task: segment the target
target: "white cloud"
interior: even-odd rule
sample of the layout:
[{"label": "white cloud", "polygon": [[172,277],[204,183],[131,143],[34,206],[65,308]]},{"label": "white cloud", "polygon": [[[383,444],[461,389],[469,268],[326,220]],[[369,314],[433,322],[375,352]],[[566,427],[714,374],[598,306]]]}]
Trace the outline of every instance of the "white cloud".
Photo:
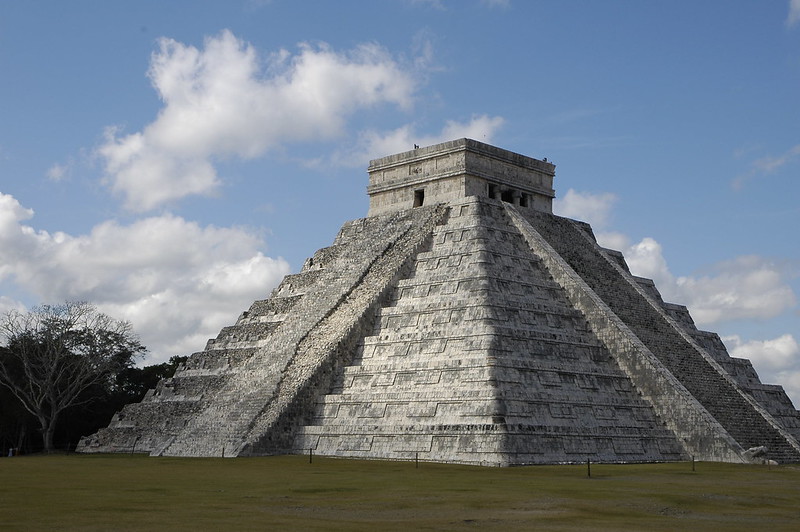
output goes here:
[{"label": "white cloud", "polygon": [[786,370],[777,372],[773,374],[767,374],[762,380],[762,382],[781,385],[791,400],[796,410],[800,405],[800,369],[796,369],[792,370]]},{"label": "white cloud", "polygon": [[555,198],[553,206],[554,213],[566,217],[584,221],[592,225],[595,230],[604,228],[608,226],[612,209],[618,198],[614,194],[608,193],[595,194],[584,192],[578,192],[570,188],[563,198]]},{"label": "white cloud", "polygon": [[735,178],[731,184],[734,189],[741,189],[747,181],[760,176],[765,176],[774,173],[800,157],[800,144],[794,146],[782,154],[776,157],[772,156],[766,156],[756,160],[750,165],[750,169],[745,173]]},{"label": "white cloud", "polygon": [[595,237],[600,246],[614,250],[626,250],[630,248],[630,238],[622,233],[609,231],[595,231]]},{"label": "white cloud", "polygon": [[410,0],[412,4],[417,5],[424,5],[434,9],[442,11],[446,10],[444,5],[443,0]]},{"label": "white cloud", "polygon": [[25,208],[12,196],[0,192],[0,234],[4,234],[10,231],[14,228],[18,226],[18,222],[29,219],[35,214],[32,209]]},{"label": "white cloud", "polygon": [[687,302],[696,321],[706,324],[739,319],[759,319],[763,320],[775,317],[795,306],[797,302],[794,292],[784,279],[785,275],[778,266],[766,259],[756,256],[742,256],[734,259],[716,264],[713,268],[713,274],[700,277],[679,277],[676,281],[676,290]]},{"label": "white cloud", "polygon": [[790,0],[789,5],[789,11],[787,19],[787,26],[791,27],[797,24],[800,20],[800,0]]},{"label": "white cloud", "polygon": [[766,320],[777,316],[793,308],[797,303],[796,297],[786,278],[786,273],[773,262],[759,256],[743,256],[716,264],[709,268],[710,274],[699,276],[673,276],[663,255],[662,246],[654,239],[648,237],[622,250],[632,273],[636,275],[654,280],[665,301],[687,305],[697,325],[704,326],[727,321],[742,319]]},{"label": "white cloud", "polygon": [[505,9],[509,8],[511,4],[511,0],[482,0],[483,4],[490,8],[501,8]]},{"label": "white cloud", "polygon": [[386,103],[409,109],[415,87],[411,76],[377,44],[365,44],[347,52],[339,53],[324,45],[314,46],[303,44],[296,56],[285,50],[271,55],[266,61],[260,58],[253,47],[239,40],[229,30],[206,40],[203,50],[168,39],[160,39],[158,51],[153,54],[148,75],[164,104],[156,119],[139,132],[121,136],[115,128],[110,128],[98,153],[104,160],[108,183],[114,192],[123,196],[127,209],[145,211],[188,195],[213,194],[221,182],[213,165],[215,159],[229,157],[252,158],[260,156],[281,143],[335,138],[343,133],[346,117],[359,109]]},{"label": "white cloud", "polygon": [[608,231],[614,206],[618,200],[616,195],[609,193],[601,193],[597,194],[569,189],[563,197],[554,199],[553,210],[557,215],[579,220],[589,223],[599,244],[604,247],[616,250],[627,250],[630,245],[630,240],[626,235],[616,232]]},{"label": "white cloud", "polygon": [[603,231],[609,224],[611,210],[616,200],[613,194],[594,194],[569,190],[564,198],[554,202],[554,212],[560,215],[583,220],[592,224],[598,241],[602,246],[622,251],[632,274],[655,280],[657,287],[666,301],[687,305],[695,321],[700,325],[707,325],[735,319],[770,319],[795,307],[797,303],[796,295],[787,281],[787,273],[775,263],[759,256],[743,256],[716,264],[709,268],[710,274],[699,276],[676,276],[670,271],[660,243],[651,237],[646,237],[632,244],[627,236],[619,233]]},{"label": "white cloud", "polygon": [[423,147],[460,138],[470,138],[491,144],[494,135],[504,122],[502,117],[491,117],[487,115],[475,115],[467,122],[447,121],[442,129],[438,134],[430,135],[421,135],[409,124],[387,132],[381,132],[370,130],[361,133],[358,142],[352,151],[334,153],[333,164],[357,167],[365,166],[371,159],[401,152],[412,150],[415,144]]},{"label": "white cloud", "polygon": [[[22,222],[33,217],[33,211],[22,207],[13,196],[0,193],[0,248],[3,252],[0,268],[0,281],[12,278],[16,285],[30,292],[44,302],[56,302],[66,300],[89,300],[114,317],[130,320],[155,357],[162,360],[174,354],[186,354],[203,348],[207,338],[215,336],[222,326],[229,324],[256,299],[267,297],[271,289],[290,269],[284,259],[273,259],[262,255],[262,238],[241,228],[202,227],[179,217],[168,215],[143,219],[126,226],[109,220],[95,226],[89,234],[76,236],[38,231]],[[1,306],[16,304],[7,298],[0,301]]]},{"label": "white cloud", "polygon": [[654,239],[647,237],[635,244],[631,244],[631,239],[625,234],[606,230],[611,223],[612,210],[618,199],[616,195],[609,193],[590,193],[569,189],[563,197],[554,199],[553,210],[555,214],[589,223],[599,244],[607,248],[622,251],[631,271],[636,275],[654,280],[659,288],[665,286],[670,287],[675,284],[674,276],[670,273],[663,255],[661,245]]},{"label": "white cloud", "polygon": [[646,237],[639,242],[628,247],[624,252],[627,263],[632,273],[641,277],[652,279],[666,299],[672,296],[681,297],[675,287],[675,280],[668,267],[663,254],[662,246],[654,238]]},{"label": "white cloud", "polygon": [[[745,256],[713,265],[706,275],[677,277],[670,271],[660,243],[651,237],[646,237],[633,244],[628,236],[620,233],[604,231],[609,225],[613,206],[616,200],[615,195],[580,192],[570,189],[564,197],[554,202],[554,212],[560,215],[590,222],[601,246],[622,251],[632,274],[655,280],[656,286],[666,301],[687,305],[699,327],[736,319],[769,319],[791,310],[797,303],[797,298],[787,280],[788,272],[769,260],[755,256]],[[786,334],[775,339],[746,341],[737,336],[723,338],[731,355],[751,360],[763,382],[782,383],[790,397],[798,398],[794,403],[800,405],[800,346],[792,335]],[[786,163],[789,159],[785,156],[778,159],[763,162],[762,169],[769,170]]]},{"label": "white cloud", "polygon": [[758,373],[761,381],[765,383],[777,383],[781,384],[794,403],[795,407],[800,406],[800,343],[789,333],[773,339],[744,341],[738,335],[728,336],[722,338],[732,356],[749,359]]},{"label": "white cloud", "polygon": [[48,178],[52,181],[60,181],[64,179],[69,173],[69,165],[60,164],[56,163],[48,169],[46,174]]},{"label": "white cloud", "polygon": [[791,334],[785,334],[775,339],[760,341],[744,341],[737,335],[723,338],[724,343],[729,347],[731,356],[749,359],[755,366],[772,371],[779,370],[785,370],[800,365],[800,345]]},{"label": "white cloud", "polygon": [[6,314],[8,312],[12,310],[25,311],[25,306],[21,302],[17,301],[12,298],[5,296],[0,296],[0,315]]}]

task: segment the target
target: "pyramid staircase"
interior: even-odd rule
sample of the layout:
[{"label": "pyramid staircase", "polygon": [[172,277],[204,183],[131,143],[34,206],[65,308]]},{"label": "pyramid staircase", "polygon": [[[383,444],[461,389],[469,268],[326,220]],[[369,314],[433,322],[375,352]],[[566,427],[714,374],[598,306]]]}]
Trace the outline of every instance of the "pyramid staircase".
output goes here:
[{"label": "pyramid staircase", "polygon": [[501,203],[473,198],[452,206],[447,224],[436,228],[431,249],[417,256],[412,276],[397,283],[391,304],[380,309],[373,333],[360,341],[354,364],[345,368],[331,392],[318,401],[312,423],[301,428],[295,441],[295,453],[307,448],[324,455],[448,461],[497,465],[585,460],[620,461],[677,460],[685,455],[672,433],[667,430],[586,324],[585,318],[572,308],[561,287],[553,281],[539,259],[526,248],[523,238],[508,225]]}]

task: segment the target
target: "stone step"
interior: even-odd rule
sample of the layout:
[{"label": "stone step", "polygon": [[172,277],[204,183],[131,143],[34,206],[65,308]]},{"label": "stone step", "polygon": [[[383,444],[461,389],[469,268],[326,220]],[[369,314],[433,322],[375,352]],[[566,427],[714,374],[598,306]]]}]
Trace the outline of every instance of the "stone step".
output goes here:
[{"label": "stone step", "polygon": [[250,316],[260,316],[283,315],[291,311],[291,310],[303,296],[300,295],[280,297],[276,296],[266,299],[258,300],[253,303],[246,312]]},{"label": "stone step", "polygon": [[219,345],[223,343],[238,343],[255,342],[263,339],[271,334],[283,322],[277,321],[275,322],[247,322],[225,327],[221,331],[217,337],[215,345]]}]

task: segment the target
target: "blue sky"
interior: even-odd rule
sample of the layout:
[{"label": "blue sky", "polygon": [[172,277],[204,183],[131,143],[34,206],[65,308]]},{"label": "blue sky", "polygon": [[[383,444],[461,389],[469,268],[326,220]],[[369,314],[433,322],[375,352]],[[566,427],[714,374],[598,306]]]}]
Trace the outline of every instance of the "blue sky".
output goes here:
[{"label": "blue sky", "polygon": [[203,349],[205,342],[319,248],[330,244],[342,222],[367,214],[366,167],[371,158],[465,136],[556,163],[557,212],[591,222],[602,244],[624,251],[634,272],[655,279],[666,300],[688,305],[699,327],[720,333],[733,354],[752,359],[764,381],[783,384],[800,405],[800,248],[797,233],[800,215],[800,0],[710,0],[698,2],[464,0],[356,2],[242,1],[0,1],[0,311],[74,299],[91,301],[113,316],[130,320],[151,352],[145,364]]}]

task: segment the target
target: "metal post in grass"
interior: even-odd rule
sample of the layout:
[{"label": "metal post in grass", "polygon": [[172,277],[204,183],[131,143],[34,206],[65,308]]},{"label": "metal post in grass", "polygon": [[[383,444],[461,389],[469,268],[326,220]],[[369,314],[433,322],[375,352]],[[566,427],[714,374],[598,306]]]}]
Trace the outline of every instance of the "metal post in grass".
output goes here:
[{"label": "metal post in grass", "polygon": [[415,452],[415,468],[418,468],[419,464],[418,457],[418,452]]},{"label": "metal post in grass", "polygon": [[691,460],[692,466],[692,471],[695,472],[695,458],[692,454]]},{"label": "metal post in grass", "polygon": [[587,458],[587,477],[590,478],[591,478],[591,464],[590,459]]},{"label": "metal post in grass", "polygon": [[309,462],[310,464],[313,463],[313,448],[309,448]]}]

